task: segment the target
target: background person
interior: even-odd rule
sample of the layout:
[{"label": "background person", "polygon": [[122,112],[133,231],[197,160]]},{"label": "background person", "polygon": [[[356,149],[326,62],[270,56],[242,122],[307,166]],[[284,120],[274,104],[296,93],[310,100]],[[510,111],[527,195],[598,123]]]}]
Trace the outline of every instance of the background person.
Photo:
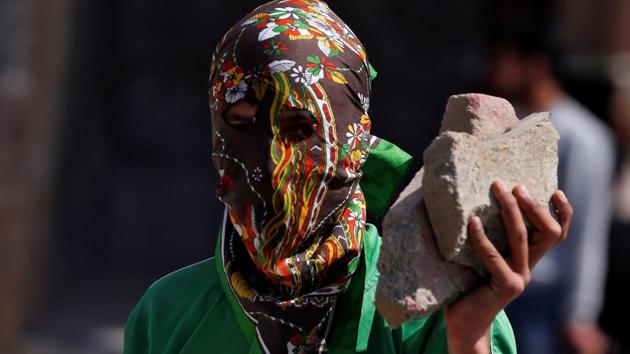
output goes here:
[{"label": "background person", "polygon": [[559,147],[559,187],[564,190],[574,206],[575,216],[566,242],[554,250],[538,264],[533,273],[532,284],[508,309],[518,341],[519,352],[527,354],[561,353],[568,350],[580,353],[605,353],[608,345],[607,335],[599,328],[598,320],[603,304],[606,275],[608,236],[611,216],[613,175],[615,163],[613,135],[605,125],[586,108],[566,93],[556,73],[557,59],[555,50],[549,43],[549,35],[535,26],[524,26],[520,28],[507,28],[495,29],[489,39],[488,82],[492,93],[506,98],[514,103],[520,117],[539,111],[551,111],[551,121],[560,134]]}]

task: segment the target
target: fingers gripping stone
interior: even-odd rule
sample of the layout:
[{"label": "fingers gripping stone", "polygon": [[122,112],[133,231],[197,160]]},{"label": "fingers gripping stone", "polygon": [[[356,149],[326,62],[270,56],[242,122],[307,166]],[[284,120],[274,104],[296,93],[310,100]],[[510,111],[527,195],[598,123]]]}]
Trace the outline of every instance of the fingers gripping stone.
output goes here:
[{"label": "fingers gripping stone", "polygon": [[396,327],[412,318],[427,315],[479,285],[480,275],[486,272],[467,238],[467,223],[471,216],[480,216],[490,240],[504,253],[507,247],[506,237],[498,205],[492,194],[491,185],[494,179],[501,178],[509,188],[519,183],[526,185],[532,195],[539,203],[546,205],[557,188],[557,133],[551,125],[548,113],[538,113],[519,121],[508,101],[500,98],[478,94],[465,94],[450,97],[443,117],[440,134],[424,153],[425,166],[416,175],[387,213],[383,222],[383,242],[379,264],[380,277],[375,303],[381,314],[391,326]]}]

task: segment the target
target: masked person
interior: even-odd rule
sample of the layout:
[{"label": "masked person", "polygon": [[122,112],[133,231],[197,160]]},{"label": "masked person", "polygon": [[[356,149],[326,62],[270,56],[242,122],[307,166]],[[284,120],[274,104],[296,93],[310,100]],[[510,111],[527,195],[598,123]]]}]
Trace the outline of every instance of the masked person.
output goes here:
[{"label": "masked person", "polygon": [[[128,319],[125,340],[125,353],[444,353],[449,352],[514,353],[515,346],[511,328],[502,310],[527,282],[528,264],[521,262],[522,279],[484,237],[480,221],[472,222],[471,233],[494,278],[492,282],[444,310],[393,329],[386,324],[373,305],[378,273],[376,269],[380,240],[375,227],[365,222],[368,208],[375,215],[383,213],[409,166],[411,157],[392,144],[370,134],[369,102],[371,81],[375,75],[363,46],[350,29],[320,0],[276,0],[258,7],[229,30],[219,43],[212,61],[209,86],[213,141],[212,161],[219,174],[220,186],[216,194],[226,207],[214,257],[168,275],[151,286]],[[508,229],[526,230],[515,197],[497,183],[495,190],[500,203],[513,202],[506,208]],[[526,232],[516,253],[526,257],[528,253]],[[558,241],[560,231],[548,239]]]}]

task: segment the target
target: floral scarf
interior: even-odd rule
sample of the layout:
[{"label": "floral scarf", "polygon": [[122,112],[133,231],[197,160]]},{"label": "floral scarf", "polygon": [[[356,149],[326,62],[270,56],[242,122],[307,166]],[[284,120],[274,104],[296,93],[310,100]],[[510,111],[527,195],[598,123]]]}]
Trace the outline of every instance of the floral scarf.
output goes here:
[{"label": "floral scarf", "polygon": [[[371,69],[362,45],[349,28],[323,2],[314,0],[275,0],[260,6],[234,25],[220,41],[212,60],[209,88],[213,133],[213,161],[221,182],[217,194],[227,209],[221,235],[223,266],[231,289],[245,313],[255,326],[260,346],[267,353],[312,353],[326,351],[326,339],[333,317],[337,296],[345,290],[353,273],[358,267],[365,227],[366,205],[359,183],[361,167],[368,155],[370,140],[370,120],[367,114],[370,92]],[[255,105],[255,112],[247,126],[235,126],[225,115],[232,106],[244,101]],[[307,122],[307,129],[296,136],[288,135],[296,115],[287,115],[294,111]]]}]

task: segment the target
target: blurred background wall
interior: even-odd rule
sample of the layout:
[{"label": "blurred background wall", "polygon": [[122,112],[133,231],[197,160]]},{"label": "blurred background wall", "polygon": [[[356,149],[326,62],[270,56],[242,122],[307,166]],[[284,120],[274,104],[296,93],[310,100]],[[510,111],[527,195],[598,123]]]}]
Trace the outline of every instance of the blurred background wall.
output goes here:
[{"label": "blurred background wall", "polygon": [[[240,17],[261,2],[248,1],[48,0],[1,0],[0,11],[0,353],[120,353],[125,318],[148,285],[170,271],[211,256],[222,208],[214,197],[215,173],[211,166],[207,82],[210,54],[220,36]],[[329,0],[329,5],[345,20],[366,45],[370,59],[379,74],[374,84],[371,113],[374,133],[398,144],[416,157],[415,166],[420,167],[422,151],[437,133],[446,98],[451,94],[484,90],[487,64],[483,32],[492,17],[493,2],[456,0],[430,1]],[[512,21],[533,10],[563,45],[562,60],[565,88],[610,125],[628,128],[629,59],[622,54],[630,50],[630,4],[623,0],[552,0],[546,1],[502,1],[501,20]],[[602,320],[605,329],[613,336],[618,352],[626,348],[622,320],[628,313],[627,252],[628,219],[617,219],[612,230],[607,302]],[[628,139],[621,128],[616,128],[621,139]]]},{"label": "blurred background wall", "polygon": [[0,353],[12,353],[13,344],[23,328],[43,311],[42,300],[48,290],[47,255],[51,242],[54,207],[53,198],[55,187],[58,154],[56,150],[62,119],[58,113],[61,106],[68,40],[64,23],[67,19],[68,3],[62,0],[53,0],[48,2],[0,1],[0,244]]}]

